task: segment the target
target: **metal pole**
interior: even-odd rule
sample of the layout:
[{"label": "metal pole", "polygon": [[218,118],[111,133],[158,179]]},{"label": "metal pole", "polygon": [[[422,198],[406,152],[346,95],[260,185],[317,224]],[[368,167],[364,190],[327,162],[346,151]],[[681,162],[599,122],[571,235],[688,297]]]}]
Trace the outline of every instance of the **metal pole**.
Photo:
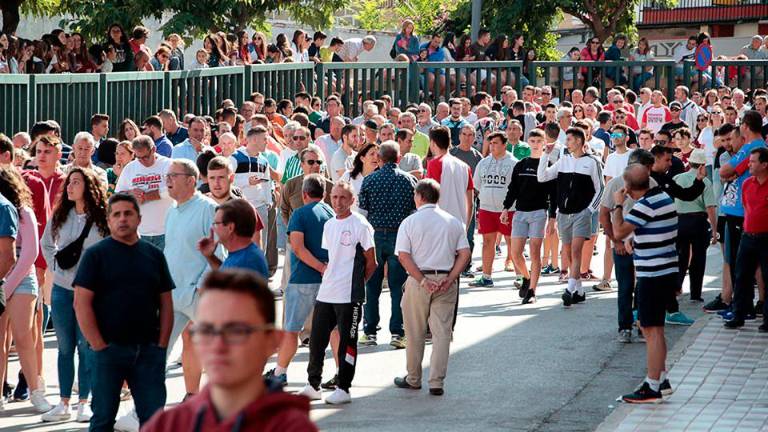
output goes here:
[{"label": "metal pole", "polygon": [[478,39],[478,34],[480,27],[481,18],[482,0],[472,0],[472,4],[471,31],[471,37],[474,42]]}]

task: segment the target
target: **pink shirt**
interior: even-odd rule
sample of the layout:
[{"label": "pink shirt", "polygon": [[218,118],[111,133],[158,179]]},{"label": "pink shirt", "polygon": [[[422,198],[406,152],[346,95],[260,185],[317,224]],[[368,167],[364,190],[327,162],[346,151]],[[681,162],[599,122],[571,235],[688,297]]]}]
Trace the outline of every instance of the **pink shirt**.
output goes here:
[{"label": "pink shirt", "polygon": [[14,291],[26,276],[31,276],[35,277],[34,268],[34,264],[39,252],[39,241],[37,233],[37,221],[34,213],[32,209],[28,207],[23,207],[19,212],[19,232],[16,239],[17,255],[17,260],[14,266],[8,274],[4,288],[6,299],[10,299]]}]

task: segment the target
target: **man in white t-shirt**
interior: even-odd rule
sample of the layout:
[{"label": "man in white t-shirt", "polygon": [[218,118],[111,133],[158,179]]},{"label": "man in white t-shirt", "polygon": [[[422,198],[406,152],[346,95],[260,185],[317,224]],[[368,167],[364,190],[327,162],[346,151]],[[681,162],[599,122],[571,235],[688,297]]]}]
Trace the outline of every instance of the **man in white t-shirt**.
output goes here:
[{"label": "man in white t-shirt", "polygon": [[317,295],[313,314],[308,371],[308,383],[300,393],[311,400],[319,400],[322,396],[320,387],[326,348],[332,331],[337,327],[340,338],[338,348],[338,381],[336,390],[324,399],[326,403],[335,405],[352,402],[349,391],[353,379],[357,360],[358,325],[362,314],[362,303],[365,298],[365,284],[377,267],[373,235],[374,229],[363,216],[350,210],[355,199],[351,184],[341,181],[331,191],[331,200],[336,216],[325,223],[321,246],[328,251],[328,263],[322,267],[322,281]]},{"label": "man in white t-shirt", "polygon": [[329,126],[330,130],[329,133],[322,135],[316,139],[314,144],[321,148],[325,161],[330,161],[336,152],[342,145],[342,131],[346,123],[342,116],[337,116],[330,119]]},{"label": "man in white t-shirt", "polygon": [[115,190],[117,192],[126,192],[135,196],[139,203],[142,216],[138,231],[142,238],[163,250],[165,245],[165,220],[168,209],[172,206],[174,201],[168,194],[166,176],[171,164],[172,159],[157,154],[154,141],[150,136],[140,135],[132,140],[135,159],[126,165],[118,180]]},{"label": "man in white t-shirt", "polygon": [[651,99],[652,105],[644,110],[641,119],[641,127],[650,129],[654,134],[660,130],[664,124],[672,120],[671,113],[668,107],[663,105],[663,95],[661,91],[657,90],[652,92]]},{"label": "man in white t-shirt", "polygon": [[358,127],[353,125],[344,125],[341,133],[342,141],[342,145],[335,151],[330,159],[330,166],[329,168],[331,180],[336,183],[346,171],[350,171],[353,167],[353,162],[356,155],[356,151],[361,141]]}]

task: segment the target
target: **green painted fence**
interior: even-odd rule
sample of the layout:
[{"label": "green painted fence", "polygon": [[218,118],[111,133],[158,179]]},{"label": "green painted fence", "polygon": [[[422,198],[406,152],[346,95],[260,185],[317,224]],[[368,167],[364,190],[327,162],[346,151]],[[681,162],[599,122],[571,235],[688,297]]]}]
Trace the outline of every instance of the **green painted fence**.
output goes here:
[{"label": "green painted fence", "polygon": [[502,86],[512,86],[520,93],[526,84],[552,86],[554,95],[564,101],[573,89],[594,84],[605,97],[605,91],[618,83],[632,89],[642,85],[661,90],[671,99],[677,85],[683,84],[701,91],[722,84],[748,89],[765,87],[768,76],[768,60],[736,61],[714,61],[709,71],[703,73],[695,69],[691,61],[681,66],[671,61],[637,62],[532,62],[526,66],[520,62],[372,63],[349,63],[256,65],[170,72],[135,72],[99,74],[25,75],[0,75],[0,99],[3,103],[0,113],[0,131],[9,134],[28,129],[36,120],[53,119],[61,123],[63,139],[68,143],[78,131],[88,130],[90,115],[99,112],[109,114],[116,123],[127,117],[139,121],[165,108],[170,108],[180,116],[189,113],[213,115],[223,100],[230,99],[238,106],[255,91],[275,99],[292,98],[299,90],[321,97],[334,93],[341,95],[347,115],[358,116],[363,100],[389,95],[395,106],[404,107],[409,103],[426,102],[432,104],[457,96],[471,97],[481,91],[499,96]]}]

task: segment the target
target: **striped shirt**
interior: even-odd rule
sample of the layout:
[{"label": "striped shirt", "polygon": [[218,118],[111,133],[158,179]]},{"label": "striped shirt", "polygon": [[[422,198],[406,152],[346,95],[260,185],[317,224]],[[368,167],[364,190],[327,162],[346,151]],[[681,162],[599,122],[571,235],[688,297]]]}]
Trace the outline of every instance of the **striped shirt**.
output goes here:
[{"label": "striped shirt", "polygon": [[634,247],[633,260],[637,277],[656,277],[678,272],[676,242],[678,221],[675,203],[673,199],[660,188],[652,188],[642,198],[635,203],[625,220],[637,227],[634,232]]},{"label": "striped shirt", "polygon": [[301,162],[297,154],[292,156],[286,161],[282,179],[281,178],[281,183],[284,184],[289,180],[293,178],[303,174],[303,170],[301,166]]}]

